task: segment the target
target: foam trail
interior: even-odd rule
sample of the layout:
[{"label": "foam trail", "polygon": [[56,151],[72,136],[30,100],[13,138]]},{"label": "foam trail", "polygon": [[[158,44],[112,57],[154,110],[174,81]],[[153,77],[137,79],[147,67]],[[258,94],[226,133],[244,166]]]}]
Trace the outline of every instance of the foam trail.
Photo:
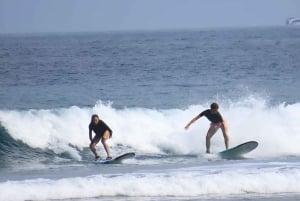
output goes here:
[{"label": "foam trail", "polygon": [[[117,109],[113,108],[111,104],[106,104],[99,102],[92,108],[80,108],[75,106],[67,108],[48,110],[8,111],[0,111],[0,122],[14,139],[21,140],[32,147],[38,147],[44,149],[51,149],[56,153],[68,152],[75,158],[80,160],[80,154],[74,146],[80,149],[89,146],[88,129],[90,117],[93,113],[97,113],[113,130],[113,137],[109,142],[113,148],[116,144],[122,144],[131,147],[140,152],[145,153],[203,154],[205,150],[205,135],[209,126],[209,122],[204,118],[199,120],[191,126],[188,131],[184,130],[184,126],[192,118],[208,107],[208,104],[191,106],[186,109],[171,109],[163,110],[140,108],[131,108]],[[289,105],[283,104],[272,106],[268,106],[265,101],[258,98],[246,98],[242,100],[230,103],[220,103],[220,111],[227,120],[229,125],[230,142],[232,146],[251,140],[255,140],[259,142],[259,147],[251,155],[266,157],[270,157],[284,155],[300,155],[300,147],[297,145],[300,140],[300,126],[298,122],[300,111],[300,104],[298,103]],[[212,139],[212,144],[211,148],[213,152],[224,150],[224,143],[221,130]]]}]

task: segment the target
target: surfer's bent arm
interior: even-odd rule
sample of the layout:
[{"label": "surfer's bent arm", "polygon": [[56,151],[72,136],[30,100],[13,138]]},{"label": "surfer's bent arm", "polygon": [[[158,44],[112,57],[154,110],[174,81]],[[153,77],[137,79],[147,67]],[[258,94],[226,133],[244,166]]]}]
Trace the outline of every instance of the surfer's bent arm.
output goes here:
[{"label": "surfer's bent arm", "polygon": [[93,130],[89,129],[89,136],[91,143],[92,141],[92,131]]},{"label": "surfer's bent arm", "polygon": [[192,119],[185,127],[186,131],[190,126],[190,125],[194,123],[196,121],[202,116],[200,115],[198,115]]}]

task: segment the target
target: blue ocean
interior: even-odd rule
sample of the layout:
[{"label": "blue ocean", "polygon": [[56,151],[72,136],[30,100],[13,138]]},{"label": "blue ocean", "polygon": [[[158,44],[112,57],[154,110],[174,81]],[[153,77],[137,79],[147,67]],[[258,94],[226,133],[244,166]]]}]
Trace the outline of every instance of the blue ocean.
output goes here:
[{"label": "blue ocean", "polygon": [[[227,28],[192,30],[156,31],[133,31],[78,33],[6,34],[0,36],[0,201],[38,200],[43,201],[55,200],[72,201],[129,201],[138,200],[142,201],[223,200],[300,200],[300,79],[300,27],[277,27]],[[242,159],[228,160],[219,158],[217,153],[225,149],[222,131],[217,131],[211,142],[211,154],[205,154],[205,138],[210,122],[202,117],[187,130],[183,129],[191,119],[210,106],[213,101],[220,105],[219,111],[228,122],[231,147],[250,141],[257,141],[260,145]],[[92,114],[96,114],[113,129],[113,137],[108,141],[113,157],[128,152],[135,152],[136,156],[119,164],[95,164],[93,155],[89,148],[88,127]],[[100,142],[97,147],[102,157],[107,157]]]}]

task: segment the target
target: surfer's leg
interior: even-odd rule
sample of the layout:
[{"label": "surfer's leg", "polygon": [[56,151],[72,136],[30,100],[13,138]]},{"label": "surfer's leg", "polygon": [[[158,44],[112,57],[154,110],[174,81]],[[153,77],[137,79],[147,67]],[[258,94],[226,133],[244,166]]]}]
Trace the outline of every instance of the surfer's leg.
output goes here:
[{"label": "surfer's leg", "polygon": [[214,134],[215,134],[218,129],[219,128],[213,125],[211,125],[207,133],[206,138],[206,153],[210,153],[210,140]]},{"label": "surfer's leg", "polygon": [[101,143],[102,143],[107,154],[107,159],[110,159],[111,158],[109,146],[106,141],[108,140],[110,136],[110,132],[107,130],[106,130],[103,135],[101,139]]},{"label": "surfer's leg", "polygon": [[230,148],[229,147],[229,138],[228,131],[227,122],[224,120],[221,126],[222,131],[225,143],[226,149]]},{"label": "surfer's leg", "polygon": [[94,154],[96,159],[100,158],[99,154],[97,153],[96,146],[97,144],[100,140],[100,136],[98,136],[96,135],[92,140],[91,145],[90,143],[90,148],[91,150]]}]

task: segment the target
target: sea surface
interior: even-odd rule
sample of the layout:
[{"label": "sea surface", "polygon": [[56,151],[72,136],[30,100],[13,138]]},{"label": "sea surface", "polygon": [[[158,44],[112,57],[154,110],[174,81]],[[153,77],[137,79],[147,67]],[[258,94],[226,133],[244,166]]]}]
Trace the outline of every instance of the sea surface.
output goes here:
[{"label": "sea surface", "polygon": [[[300,54],[300,27],[278,27],[205,29],[199,30],[109,32],[91,33],[7,34],[0,37],[0,201],[48,200],[79,201],[181,201],[212,200],[216,201],[265,200],[300,200],[300,194]],[[211,154],[205,154],[205,136],[210,122],[202,117],[187,130],[183,128],[194,117],[207,108],[213,101],[221,105],[219,110],[228,123],[231,147],[254,139],[260,145],[240,160],[226,160],[219,158],[217,153],[225,149],[222,133],[218,130],[211,142]],[[94,157],[89,148],[88,126],[92,114],[97,114],[113,129],[113,136],[108,142],[114,156],[128,152],[136,152],[136,157],[117,164],[93,164]],[[97,147],[102,157],[107,157],[100,143]]]}]

